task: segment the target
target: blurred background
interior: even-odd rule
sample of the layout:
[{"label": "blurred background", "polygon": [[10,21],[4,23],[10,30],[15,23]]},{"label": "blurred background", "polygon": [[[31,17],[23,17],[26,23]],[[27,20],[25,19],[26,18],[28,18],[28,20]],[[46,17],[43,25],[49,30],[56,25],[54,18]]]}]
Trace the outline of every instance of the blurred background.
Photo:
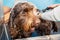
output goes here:
[{"label": "blurred background", "polygon": [[[60,2],[60,0],[24,0],[25,1],[31,2],[35,4],[40,10],[44,9],[48,6],[54,4],[59,4]],[[17,0],[3,0],[4,7],[5,6],[11,7],[10,8],[14,5],[15,1],[19,1]],[[21,1],[23,1],[21,0],[19,0]]]},{"label": "blurred background", "polygon": [[[3,26],[4,28],[3,23],[3,15],[4,17],[3,12],[3,0],[0,0],[0,40],[2,40],[4,37],[2,39],[3,31],[4,33],[4,29]],[[4,36],[5,36],[5,35],[4,34]]]}]

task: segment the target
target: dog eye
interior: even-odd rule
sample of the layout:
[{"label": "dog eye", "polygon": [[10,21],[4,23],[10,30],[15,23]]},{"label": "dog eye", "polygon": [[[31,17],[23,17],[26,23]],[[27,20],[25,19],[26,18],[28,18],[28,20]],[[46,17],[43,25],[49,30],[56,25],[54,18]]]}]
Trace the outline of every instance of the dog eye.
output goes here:
[{"label": "dog eye", "polygon": [[39,13],[36,14],[39,15]]},{"label": "dog eye", "polygon": [[22,16],[26,16],[24,13]]},{"label": "dog eye", "polygon": [[26,8],[25,7],[24,12],[27,12],[33,10],[33,8]]},{"label": "dog eye", "polygon": [[28,12],[28,9],[26,8],[25,7],[24,12]]}]

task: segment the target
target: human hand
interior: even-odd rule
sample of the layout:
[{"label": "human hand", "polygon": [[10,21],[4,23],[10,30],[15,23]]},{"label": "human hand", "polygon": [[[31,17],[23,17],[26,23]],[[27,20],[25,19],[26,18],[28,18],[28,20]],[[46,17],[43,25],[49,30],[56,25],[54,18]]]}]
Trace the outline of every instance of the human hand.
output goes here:
[{"label": "human hand", "polygon": [[58,6],[60,6],[60,4],[54,4],[47,7],[50,8],[52,9]]},{"label": "human hand", "polygon": [[3,7],[4,13],[4,21],[7,22],[9,22],[7,20],[9,19],[10,11],[12,9],[6,6]]},{"label": "human hand", "polygon": [[3,7],[4,13],[5,14],[7,13],[10,12],[11,9],[9,7],[5,6]]}]

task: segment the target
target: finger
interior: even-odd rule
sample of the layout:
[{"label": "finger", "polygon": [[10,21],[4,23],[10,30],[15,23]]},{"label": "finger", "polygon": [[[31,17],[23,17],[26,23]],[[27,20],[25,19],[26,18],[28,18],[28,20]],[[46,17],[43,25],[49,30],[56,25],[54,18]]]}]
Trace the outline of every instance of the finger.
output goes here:
[{"label": "finger", "polygon": [[3,7],[4,13],[4,14],[9,12],[11,9],[9,7],[5,6]]}]

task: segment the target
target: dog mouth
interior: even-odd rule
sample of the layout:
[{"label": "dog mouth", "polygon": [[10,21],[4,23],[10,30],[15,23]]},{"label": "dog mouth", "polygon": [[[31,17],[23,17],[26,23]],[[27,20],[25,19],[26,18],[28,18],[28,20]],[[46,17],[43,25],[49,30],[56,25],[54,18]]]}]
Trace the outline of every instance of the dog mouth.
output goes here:
[{"label": "dog mouth", "polygon": [[35,21],[35,23],[33,23],[35,27],[38,27],[40,24],[40,20],[36,20],[38,21]]},{"label": "dog mouth", "polygon": [[41,23],[33,23],[32,28],[38,28],[40,24]]},{"label": "dog mouth", "polygon": [[37,23],[33,26],[38,27],[40,23]]}]

